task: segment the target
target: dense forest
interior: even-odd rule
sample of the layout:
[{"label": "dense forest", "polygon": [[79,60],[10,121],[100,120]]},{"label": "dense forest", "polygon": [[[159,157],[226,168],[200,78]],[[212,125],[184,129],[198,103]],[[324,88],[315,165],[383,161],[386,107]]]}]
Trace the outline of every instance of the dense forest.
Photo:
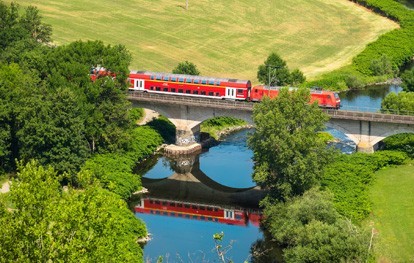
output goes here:
[{"label": "dense forest", "polygon": [[[7,4],[0,2],[0,173],[11,175],[10,194],[1,195],[0,217],[2,232],[0,243],[1,262],[63,260],[68,261],[135,262],[142,257],[142,250],[137,240],[147,235],[145,225],[131,213],[124,200],[141,187],[140,178],[131,172],[137,162],[154,151],[162,142],[162,137],[151,127],[139,127],[135,124],[141,113],[139,109],[133,109],[126,99],[126,79],[131,56],[122,45],[110,46],[98,41],[74,42],[64,46],[51,45],[52,26],[43,23],[37,7],[31,7],[21,10],[15,3]],[[104,77],[92,82],[89,76],[90,68],[101,64],[116,73],[116,78]]]}]

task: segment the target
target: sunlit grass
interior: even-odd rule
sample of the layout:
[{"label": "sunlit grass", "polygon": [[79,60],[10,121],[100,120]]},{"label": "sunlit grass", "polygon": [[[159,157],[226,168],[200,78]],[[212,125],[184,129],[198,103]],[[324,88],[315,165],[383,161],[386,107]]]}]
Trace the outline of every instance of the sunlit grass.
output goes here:
[{"label": "sunlit grass", "polygon": [[74,0],[18,0],[20,6],[35,5],[40,9],[45,21],[53,26],[54,30],[53,38],[57,44],[64,44],[76,40],[98,39],[111,44],[124,44],[131,52],[133,56],[132,69],[143,69],[155,71],[170,71],[180,62],[187,60],[195,63],[203,75],[249,79],[256,83],[257,68],[271,52],[277,52],[285,59],[291,69],[299,68],[310,78],[350,63],[352,57],[361,52],[366,44],[375,40],[379,35],[397,27],[396,24],[365,9],[347,0],[286,0],[282,1],[270,0],[266,1],[258,0],[205,0],[189,1],[189,10],[184,10],[185,0],[104,0],[96,1]]},{"label": "sunlit grass", "polygon": [[370,224],[378,231],[374,239],[375,243],[374,250],[379,262],[414,262],[414,161],[411,161],[409,164],[392,168],[387,168],[376,173],[376,180],[372,188],[371,197],[373,204],[373,211]]}]

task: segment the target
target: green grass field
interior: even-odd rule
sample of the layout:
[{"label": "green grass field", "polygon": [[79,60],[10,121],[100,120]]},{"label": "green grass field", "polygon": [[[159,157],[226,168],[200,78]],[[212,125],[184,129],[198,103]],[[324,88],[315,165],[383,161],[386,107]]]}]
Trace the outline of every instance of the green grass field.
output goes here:
[{"label": "green grass field", "polygon": [[124,44],[131,52],[134,58],[130,69],[140,69],[170,72],[179,62],[187,60],[195,63],[203,75],[249,79],[256,83],[257,68],[271,52],[276,52],[286,60],[290,69],[299,68],[310,78],[350,63],[353,56],[362,51],[366,44],[373,41],[381,34],[397,27],[398,25],[363,8],[347,0],[286,0],[282,1],[270,0],[266,1],[260,0],[189,0],[189,9],[185,11],[185,0],[101,0],[97,1],[83,0],[17,0],[21,6],[33,5],[39,8],[45,21],[53,26],[54,31],[53,38],[57,44],[64,44],[76,40],[94,40],[98,39],[110,44]]},{"label": "green grass field", "polygon": [[414,262],[414,163],[412,160],[409,164],[391,168],[387,168],[378,172],[371,193],[371,199],[373,203],[373,212],[369,222],[378,232],[375,236],[375,253],[379,262]]}]

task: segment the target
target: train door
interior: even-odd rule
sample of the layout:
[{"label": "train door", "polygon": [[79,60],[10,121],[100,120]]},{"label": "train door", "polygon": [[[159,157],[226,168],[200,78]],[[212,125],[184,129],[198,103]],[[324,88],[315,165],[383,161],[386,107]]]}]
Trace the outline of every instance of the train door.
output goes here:
[{"label": "train door", "polygon": [[137,90],[144,90],[144,80],[139,79],[135,79],[134,89]]},{"label": "train door", "polygon": [[234,210],[230,210],[224,209],[224,218],[227,219],[234,219]]},{"label": "train door", "polygon": [[236,99],[236,88],[234,88],[226,87],[226,96],[224,97],[232,99]]}]

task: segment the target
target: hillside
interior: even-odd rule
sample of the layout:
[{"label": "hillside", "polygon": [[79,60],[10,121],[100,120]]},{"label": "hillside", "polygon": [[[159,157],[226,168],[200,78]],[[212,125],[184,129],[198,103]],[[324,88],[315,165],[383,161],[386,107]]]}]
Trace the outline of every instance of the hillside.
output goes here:
[{"label": "hillside", "polygon": [[123,44],[131,51],[133,58],[131,69],[143,69],[155,71],[170,71],[181,61],[188,60],[195,63],[204,75],[250,79],[257,83],[256,74],[257,68],[272,51],[279,53],[287,62],[291,69],[299,68],[310,78],[340,67],[350,62],[352,57],[361,52],[366,44],[373,41],[381,34],[397,27],[398,25],[363,8],[349,1],[343,0],[317,0],[313,1],[299,0],[270,1],[250,0],[229,0],[225,1],[209,0],[189,1],[189,10],[185,10],[185,0],[162,0],[150,1],[138,0],[128,1],[124,0],[112,1],[106,0],[94,1],[74,0],[70,1],[58,0],[18,0],[20,6],[35,5],[40,9],[45,21],[53,26],[53,38],[58,45],[68,43],[75,40],[100,39],[106,43]]}]

